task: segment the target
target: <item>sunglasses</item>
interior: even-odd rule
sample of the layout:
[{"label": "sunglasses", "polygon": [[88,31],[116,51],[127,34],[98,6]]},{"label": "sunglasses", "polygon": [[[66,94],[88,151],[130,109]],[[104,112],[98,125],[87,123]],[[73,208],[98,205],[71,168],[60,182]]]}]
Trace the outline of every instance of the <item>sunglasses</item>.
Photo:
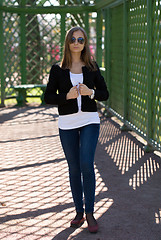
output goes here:
[{"label": "sunglasses", "polygon": [[71,44],[76,42],[77,39],[77,41],[79,44],[83,44],[85,40],[84,38],[80,37],[76,39],[77,38],[73,37],[72,37],[70,42]]}]

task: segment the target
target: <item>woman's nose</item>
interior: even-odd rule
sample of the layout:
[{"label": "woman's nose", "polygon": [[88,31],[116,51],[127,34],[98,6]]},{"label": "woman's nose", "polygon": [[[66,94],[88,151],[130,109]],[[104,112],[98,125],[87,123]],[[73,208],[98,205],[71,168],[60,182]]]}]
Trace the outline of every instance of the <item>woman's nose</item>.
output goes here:
[{"label": "woman's nose", "polygon": [[78,40],[76,39],[74,43],[77,44],[78,44]]}]

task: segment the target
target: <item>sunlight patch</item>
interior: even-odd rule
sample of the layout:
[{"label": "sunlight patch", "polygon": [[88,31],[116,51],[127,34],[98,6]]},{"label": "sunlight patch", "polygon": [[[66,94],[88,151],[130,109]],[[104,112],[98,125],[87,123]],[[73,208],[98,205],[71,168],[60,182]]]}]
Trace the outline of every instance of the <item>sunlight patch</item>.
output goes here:
[{"label": "sunlight patch", "polygon": [[158,163],[150,157],[151,158],[147,160],[133,176],[130,180],[129,178],[129,186],[131,186],[135,191],[137,187],[139,187],[150,179],[159,168],[160,168],[159,163]]},{"label": "sunlight patch", "polygon": [[137,161],[144,156],[144,152],[141,147],[140,147],[132,140],[126,136],[123,136],[114,142],[105,149],[118,168],[121,172],[123,174],[125,174],[125,172],[129,171],[129,170],[132,166],[136,164]]},{"label": "sunlight patch", "polygon": [[160,224],[161,222],[161,209],[158,209],[158,212],[155,213],[155,222],[156,224]]}]

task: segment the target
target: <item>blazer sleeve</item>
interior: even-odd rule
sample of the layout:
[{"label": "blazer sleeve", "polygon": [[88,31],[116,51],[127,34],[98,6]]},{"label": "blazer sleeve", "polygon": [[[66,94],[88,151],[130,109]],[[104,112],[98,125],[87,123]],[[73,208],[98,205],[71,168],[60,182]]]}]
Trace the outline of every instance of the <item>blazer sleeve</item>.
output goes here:
[{"label": "blazer sleeve", "polygon": [[109,97],[109,90],[108,92],[107,88],[104,78],[101,74],[100,70],[97,64],[96,63],[97,67],[95,82],[95,96],[94,98],[99,101],[106,101]]},{"label": "blazer sleeve", "polygon": [[67,93],[58,93],[58,85],[59,77],[60,67],[57,65],[53,65],[50,71],[49,77],[49,81],[48,81],[46,89],[44,95],[44,101],[48,104],[59,105],[67,103],[66,96]]}]

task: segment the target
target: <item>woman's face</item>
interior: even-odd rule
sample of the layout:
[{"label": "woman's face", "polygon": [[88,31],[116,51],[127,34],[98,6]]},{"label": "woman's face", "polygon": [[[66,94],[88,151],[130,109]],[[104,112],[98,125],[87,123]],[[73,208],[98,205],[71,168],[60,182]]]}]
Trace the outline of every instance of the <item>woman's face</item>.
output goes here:
[{"label": "woman's face", "polygon": [[80,30],[76,31],[75,31],[72,36],[72,42],[69,43],[69,47],[71,52],[74,53],[80,53],[84,48],[85,43],[84,36],[83,32]]}]

